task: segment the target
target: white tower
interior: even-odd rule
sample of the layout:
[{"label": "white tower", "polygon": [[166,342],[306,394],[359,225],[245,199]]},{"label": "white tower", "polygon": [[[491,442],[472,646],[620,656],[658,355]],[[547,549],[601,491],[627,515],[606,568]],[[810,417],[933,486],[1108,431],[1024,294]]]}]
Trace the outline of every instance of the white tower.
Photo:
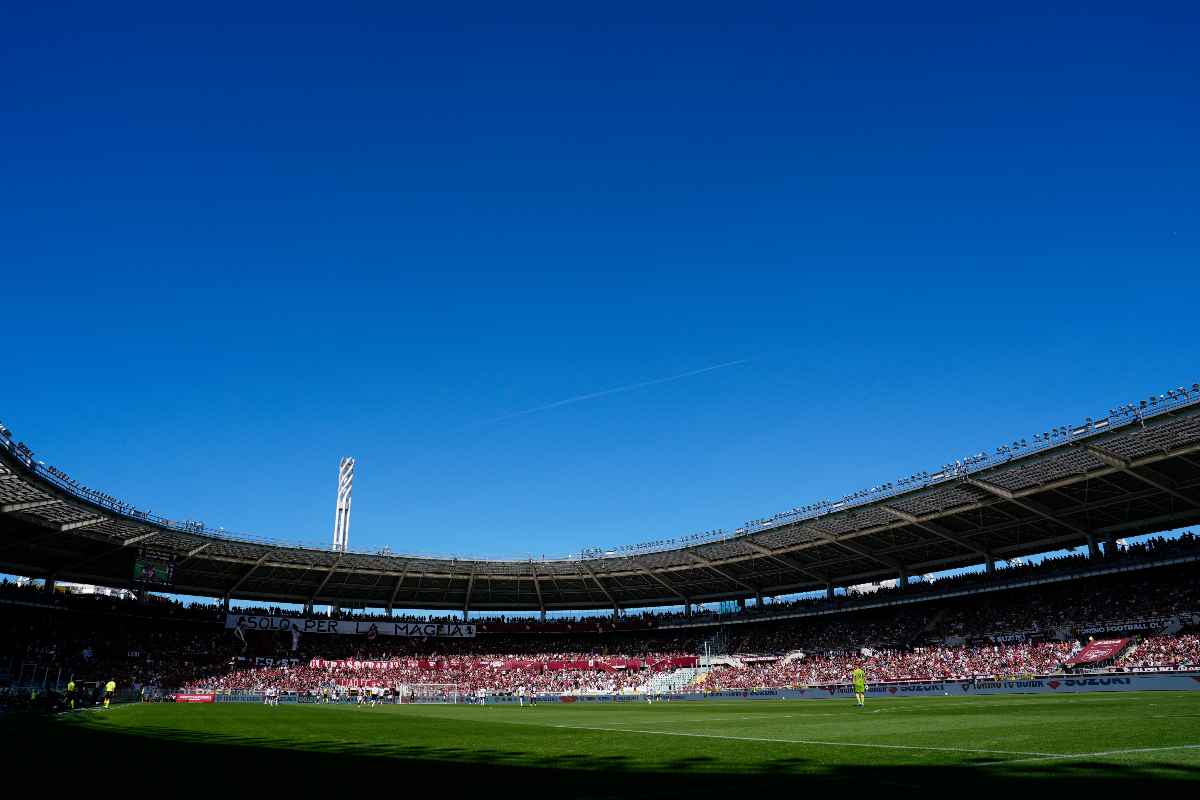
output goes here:
[{"label": "white tower", "polygon": [[355,460],[351,457],[343,457],[339,465],[339,474],[332,547],[333,550],[342,552],[347,551],[350,520],[351,498]]}]

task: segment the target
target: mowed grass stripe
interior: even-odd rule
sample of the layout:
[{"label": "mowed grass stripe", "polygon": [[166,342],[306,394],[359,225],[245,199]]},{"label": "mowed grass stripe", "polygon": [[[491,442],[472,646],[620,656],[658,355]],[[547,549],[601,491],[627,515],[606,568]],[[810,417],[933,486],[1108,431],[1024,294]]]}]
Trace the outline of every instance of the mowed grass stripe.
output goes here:
[{"label": "mowed grass stripe", "polygon": [[[722,738],[727,741],[795,743],[813,742],[831,746],[862,747],[878,743],[880,750],[902,749],[964,754],[978,753],[1054,756],[1177,743],[1182,728],[1159,721],[1162,715],[1146,715],[1148,697],[1165,704],[1200,706],[1200,694],[1181,693],[1171,696],[1147,692],[1139,695],[1080,695],[1035,697],[945,698],[888,698],[874,701],[866,712],[836,701],[713,703],[664,704],[657,706],[576,708],[578,720],[562,720],[550,711],[554,723],[600,728],[596,733],[639,731],[664,735],[693,734],[693,738]],[[544,713],[535,709],[506,721],[532,724],[544,722]],[[1200,729],[1192,725],[1186,744],[1200,739]],[[722,705],[736,706],[723,715],[715,714]],[[744,724],[739,717],[754,715],[754,725]]]},{"label": "mowed grass stripe", "polygon": [[866,766],[885,769],[1014,765],[1010,778],[1025,769],[1042,772],[1086,760],[1146,764],[1148,770],[1174,769],[1173,778],[1199,776],[1200,693],[1149,693],[1138,695],[1100,695],[949,698],[889,698],[870,701],[866,713],[840,701],[728,701],[614,705],[544,704],[530,709],[507,706],[279,706],[219,704],[212,706],[133,706],[128,713],[79,715],[65,724],[144,737],[163,737],[186,743],[365,756],[395,762],[502,764],[527,770],[531,778],[541,769],[667,774],[683,771],[698,775],[771,774],[818,774]]},{"label": "mowed grass stripe", "polygon": [[738,741],[801,744],[822,746],[922,751],[937,751],[967,753],[1055,757],[1062,757],[1063,754],[971,748],[888,744],[845,741],[826,741],[807,739],[791,739],[739,736],[659,730],[648,730],[567,725],[554,725],[555,728],[665,736],[705,738]]}]

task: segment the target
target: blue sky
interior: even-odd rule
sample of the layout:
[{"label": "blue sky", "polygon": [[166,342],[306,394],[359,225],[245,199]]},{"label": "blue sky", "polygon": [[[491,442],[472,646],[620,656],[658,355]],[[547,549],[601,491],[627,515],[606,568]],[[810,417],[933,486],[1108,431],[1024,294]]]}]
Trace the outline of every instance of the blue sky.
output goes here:
[{"label": "blue sky", "polygon": [[1055,13],[857,6],[836,17],[778,4],[733,17],[697,5],[640,18],[631,10],[522,9],[517,17],[464,6],[445,19],[378,5],[210,7],[174,19],[164,7],[35,5],[8,11],[0,39],[0,274],[5,322],[3,420],[46,461],[145,509],[267,536],[326,543],[330,535],[338,457],[357,457],[351,546],[414,552],[538,556],[700,532],[878,483],[1199,378],[1195,350],[1198,239],[1200,16],[1184,6],[1139,7],[1138,16],[1058,5]]}]

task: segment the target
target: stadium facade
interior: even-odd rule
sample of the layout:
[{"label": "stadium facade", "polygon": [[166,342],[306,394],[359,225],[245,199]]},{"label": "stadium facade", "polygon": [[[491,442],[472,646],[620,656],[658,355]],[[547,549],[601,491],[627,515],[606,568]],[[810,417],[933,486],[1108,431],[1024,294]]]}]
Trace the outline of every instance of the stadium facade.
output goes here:
[{"label": "stadium facade", "polygon": [[1116,538],[1163,531],[1200,522],[1200,386],[1193,384],[1073,425],[1063,425],[915,476],[750,523],[732,532],[556,559],[484,559],[338,551],[229,535],[197,523],[173,521],[137,509],[78,482],[38,460],[35,452],[0,425],[0,571],[58,581],[73,581],[125,588],[146,587],[145,575],[167,572],[170,592],[228,599],[382,608],[470,610],[541,610],[626,609],[727,600],[739,601],[907,577],[932,571],[971,566],[1068,547],[1111,548]]}]

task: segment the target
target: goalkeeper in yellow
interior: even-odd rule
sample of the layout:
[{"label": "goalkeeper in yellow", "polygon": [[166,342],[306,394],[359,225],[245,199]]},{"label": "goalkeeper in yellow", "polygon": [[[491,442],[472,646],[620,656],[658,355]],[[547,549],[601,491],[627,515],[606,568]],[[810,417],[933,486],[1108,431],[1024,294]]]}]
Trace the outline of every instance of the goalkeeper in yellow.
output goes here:
[{"label": "goalkeeper in yellow", "polygon": [[865,673],[861,666],[856,666],[851,672],[851,677],[856,701],[858,708],[865,708],[865,694],[867,689]]}]

